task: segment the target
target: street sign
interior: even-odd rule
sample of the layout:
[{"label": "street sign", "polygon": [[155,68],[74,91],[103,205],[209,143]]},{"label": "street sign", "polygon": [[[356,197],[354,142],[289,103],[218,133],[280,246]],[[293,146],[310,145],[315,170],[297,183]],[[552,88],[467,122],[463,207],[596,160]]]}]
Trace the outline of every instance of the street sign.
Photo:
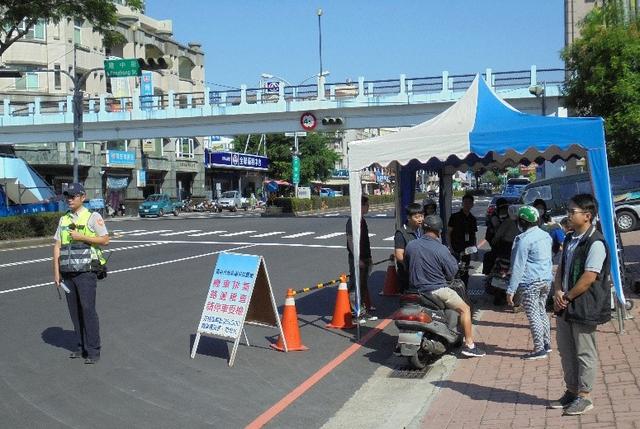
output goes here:
[{"label": "street sign", "polygon": [[279,81],[269,81],[265,83],[265,86],[266,92],[271,93],[279,93],[280,83]]},{"label": "street sign", "polygon": [[305,137],[307,136],[307,132],[299,131],[297,132],[285,132],[284,136],[285,135],[287,137]]},{"label": "street sign", "polygon": [[[243,331],[247,345],[249,346],[244,324],[252,324],[277,328],[280,334],[280,339],[284,337],[264,259],[260,256],[222,252],[218,258],[208,290],[190,357],[194,359],[201,335],[221,337],[234,340],[233,346],[229,361],[229,366],[233,365],[238,345]],[[288,350],[285,341],[285,352]]]},{"label": "street sign", "polygon": [[306,131],[311,131],[316,128],[317,122],[317,120],[314,114],[310,112],[306,112],[301,115],[300,121],[302,128]]},{"label": "street sign", "polygon": [[298,185],[300,180],[300,158],[297,156],[293,156],[292,161],[292,181],[294,185]]},{"label": "street sign", "polygon": [[107,77],[111,78],[116,77],[130,77],[141,76],[141,69],[137,59],[128,58],[130,59],[126,59],[104,60],[104,69]]}]

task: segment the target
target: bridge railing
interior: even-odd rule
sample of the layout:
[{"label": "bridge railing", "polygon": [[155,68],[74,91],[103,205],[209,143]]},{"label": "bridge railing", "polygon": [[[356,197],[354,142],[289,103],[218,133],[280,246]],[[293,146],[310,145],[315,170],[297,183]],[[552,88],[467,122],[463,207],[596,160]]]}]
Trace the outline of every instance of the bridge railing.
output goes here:
[{"label": "bridge railing", "polygon": [[[157,110],[197,108],[209,105],[220,107],[235,106],[246,104],[288,103],[321,100],[338,100],[402,96],[416,96],[441,93],[446,96],[451,92],[465,91],[472,83],[477,74],[452,74],[445,72],[438,76],[416,77],[407,78],[404,74],[397,79],[366,80],[326,83],[319,88],[317,83],[294,86],[285,86],[282,82],[276,93],[263,88],[248,88],[244,86],[239,89],[189,93],[173,93],[132,97],[123,97],[103,96],[99,98],[85,98],[83,104],[84,112],[123,112],[135,110],[139,108],[143,110]],[[531,85],[542,83],[549,85],[561,86],[565,79],[565,70],[557,68],[538,69],[533,65],[530,69],[510,71],[493,71],[488,69],[481,75],[496,90],[527,88]],[[9,116],[30,116],[36,114],[66,114],[70,111],[71,97],[35,102],[10,102],[6,100],[0,106],[0,115]]]}]

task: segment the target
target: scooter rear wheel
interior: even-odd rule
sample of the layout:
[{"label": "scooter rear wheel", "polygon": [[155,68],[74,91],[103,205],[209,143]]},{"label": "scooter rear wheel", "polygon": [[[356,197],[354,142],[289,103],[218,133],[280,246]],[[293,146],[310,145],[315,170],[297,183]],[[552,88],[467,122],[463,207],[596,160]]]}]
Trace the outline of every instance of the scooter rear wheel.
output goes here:
[{"label": "scooter rear wheel", "polygon": [[430,355],[423,350],[418,350],[417,353],[410,357],[409,360],[410,364],[415,368],[421,370],[425,368],[429,364],[430,360]]}]

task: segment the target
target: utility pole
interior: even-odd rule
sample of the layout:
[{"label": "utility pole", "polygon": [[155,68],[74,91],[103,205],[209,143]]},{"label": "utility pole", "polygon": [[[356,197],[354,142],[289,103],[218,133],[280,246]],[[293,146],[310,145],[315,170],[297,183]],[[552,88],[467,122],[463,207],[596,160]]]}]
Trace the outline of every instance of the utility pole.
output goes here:
[{"label": "utility pole", "polygon": [[83,95],[79,84],[79,80],[77,70],[77,50],[76,45],[74,42],[73,53],[73,75],[72,80],[74,84],[72,107],[73,111],[73,142],[74,146],[73,169],[73,183],[79,183],[79,147],[79,141],[83,136]]}]

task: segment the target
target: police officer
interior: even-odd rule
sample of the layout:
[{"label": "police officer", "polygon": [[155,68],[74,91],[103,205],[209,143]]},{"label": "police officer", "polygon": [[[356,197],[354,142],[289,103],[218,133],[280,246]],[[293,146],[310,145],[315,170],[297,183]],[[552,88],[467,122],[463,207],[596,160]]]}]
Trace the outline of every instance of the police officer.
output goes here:
[{"label": "police officer", "polygon": [[53,262],[54,282],[55,286],[60,288],[62,281],[68,290],[66,297],[70,315],[74,328],[78,347],[69,357],[73,359],[85,357],[85,364],[96,364],[100,357],[100,348],[99,323],[95,305],[97,282],[97,272],[102,271],[105,261],[99,246],[106,246],[109,242],[109,236],[102,217],[97,213],[92,213],[83,206],[86,196],[84,188],[80,183],[72,183],[63,194],[67,200],[70,210],[61,217],[54,238]]}]

